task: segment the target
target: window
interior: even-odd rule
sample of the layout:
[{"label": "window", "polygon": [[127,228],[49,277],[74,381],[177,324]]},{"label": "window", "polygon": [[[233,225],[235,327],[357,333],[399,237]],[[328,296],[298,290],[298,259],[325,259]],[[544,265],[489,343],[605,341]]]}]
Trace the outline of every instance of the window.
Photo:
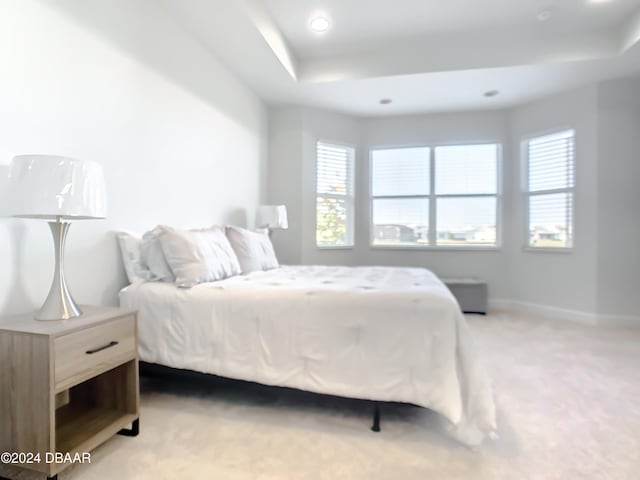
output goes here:
[{"label": "window", "polygon": [[534,248],[573,248],[573,210],[574,170],[574,130],[569,130],[553,134],[534,138],[525,142],[526,157],[526,189],[528,212],[528,246]]},{"label": "window", "polygon": [[498,146],[494,144],[481,145],[445,146],[435,148],[435,190],[437,205],[436,217],[437,221],[437,245],[458,246],[470,245],[477,246],[495,246],[497,242],[497,204],[498,184],[497,169]]},{"label": "window", "polygon": [[372,230],[372,244],[378,246],[403,246],[414,247],[427,246],[454,247],[459,246],[488,247],[497,246],[498,174],[498,144],[383,149],[371,151]]},{"label": "window", "polygon": [[373,245],[403,245],[412,246],[427,245],[429,241],[430,175],[430,148],[405,148],[395,149],[376,150],[372,152],[372,197]]},{"label": "window", "polygon": [[353,246],[353,221],[354,189],[353,184],[354,160],[355,152],[353,148],[340,145],[318,142],[317,147],[316,222],[316,245],[320,247],[334,247]]}]

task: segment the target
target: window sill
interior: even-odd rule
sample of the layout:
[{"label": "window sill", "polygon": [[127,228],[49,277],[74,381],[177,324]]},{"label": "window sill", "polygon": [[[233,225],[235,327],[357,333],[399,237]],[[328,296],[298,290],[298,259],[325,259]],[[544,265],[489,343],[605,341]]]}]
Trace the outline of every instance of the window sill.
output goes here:
[{"label": "window sill", "polygon": [[521,251],[528,253],[542,253],[565,254],[569,254],[573,253],[574,249],[573,248],[559,247],[523,247]]},{"label": "window sill", "polygon": [[391,245],[387,246],[377,245],[369,245],[369,248],[373,250],[399,250],[406,251],[410,250],[419,251],[454,252],[461,251],[486,252],[493,252],[502,251],[500,246],[483,247],[479,246],[420,246],[398,245]]},{"label": "window sill", "polygon": [[316,249],[319,250],[353,250],[354,246],[353,245],[349,246],[320,246],[316,245]]}]

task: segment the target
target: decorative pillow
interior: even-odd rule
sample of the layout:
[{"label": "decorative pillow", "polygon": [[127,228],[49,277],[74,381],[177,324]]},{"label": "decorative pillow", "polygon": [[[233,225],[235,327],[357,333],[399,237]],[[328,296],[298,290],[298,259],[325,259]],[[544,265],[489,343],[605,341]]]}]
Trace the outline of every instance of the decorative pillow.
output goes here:
[{"label": "decorative pillow", "polygon": [[235,254],[225,235],[224,227],[215,227],[199,230],[180,230],[165,226],[161,226],[162,232],[160,239],[164,255],[176,278],[176,286],[184,288],[189,288],[200,283],[218,280],[242,273],[241,269]]},{"label": "decorative pillow", "polygon": [[115,232],[121,252],[122,259],[126,274],[130,283],[138,281],[147,281],[152,278],[152,274],[142,257],[141,251],[142,239],[140,236],[127,232]]},{"label": "decorative pillow", "polygon": [[165,257],[160,241],[160,237],[164,232],[163,226],[157,226],[152,230],[145,233],[142,238],[141,251],[142,259],[152,274],[150,280],[155,281],[173,282],[175,277]]},{"label": "decorative pillow", "polygon": [[246,274],[254,271],[274,269],[280,267],[267,231],[258,232],[254,232],[241,228],[233,226],[227,226],[226,231],[227,236],[242,268],[242,273]]}]

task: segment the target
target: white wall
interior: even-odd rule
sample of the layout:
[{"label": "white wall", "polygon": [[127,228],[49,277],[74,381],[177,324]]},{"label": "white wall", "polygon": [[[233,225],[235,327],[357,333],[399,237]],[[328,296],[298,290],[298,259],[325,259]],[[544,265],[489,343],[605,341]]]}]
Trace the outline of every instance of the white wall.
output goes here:
[{"label": "white wall", "polygon": [[272,239],[279,261],[284,264],[302,264],[303,227],[302,186],[302,161],[303,155],[302,112],[300,108],[292,107],[288,108],[270,108],[269,123],[269,144],[268,199],[270,203],[287,206],[288,230],[273,230]]},{"label": "white wall", "polygon": [[[311,264],[356,265],[356,259],[354,249],[321,249],[316,246],[315,233],[316,220],[315,216],[316,200],[316,163],[317,145],[318,139],[352,146],[356,149],[357,155],[362,154],[360,124],[356,118],[344,115],[312,109],[304,108],[303,115],[302,200],[303,218],[302,263]],[[363,174],[359,169],[360,164],[356,163],[356,178],[361,178]],[[359,185],[356,185],[356,198],[360,195],[358,191]]]},{"label": "white wall", "polygon": [[360,153],[360,127],[356,118],[315,109],[300,107],[276,107],[270,109],[269,122],[269,135],[270,147],[268,199],[270,203],[285,204],[288,211],[289,229],[285,231],[274,231],[273,236],[273,243],[279,258],[283,264],[329,264],[354,265],[356,260],[354,249],[318,249],[315,244],[315,216],[316,146],[318,140],[326,140],[354,146]]},{"label": "white wall", "polygon": [[[12,156],[23,153],[50,153],[95,160],[104,166],[109,205],[108,220],[79,222],[72,226],[67,246],[67,279],[78,303],[117,304],[117,292],[125,279],[112,230],[124,229],[143,231],[159,223],[191,226],[225,222],[252,225],[255,206],[266,197],[264,171],[267,151],[266,110],[261,100],[241,84],[151,0],[56,0],[0,0],[0,178],[4,178]],[[49,288],[53,269],[52,243],[47,225],[39,221],[1,218],[0,223],[0,314],[23,311],[40,306]]]},{"label": "white wall", "polygon": [[[585,312],[595,312],[597,299],[596,282],[597,224],[597,123],[596,86],[586,88],[534,102],[513,110],[510,120],[513,143],[513,157],[518,159],[522,140],[528,137],[571,128],[575,129],[576,155],[575,219],[575,237],[573,250],[569,253],[536,252],[525,250],[526,239],[525,196],[515,196],[513,207],[515,213],[512,236],[517,239],[511,252],[510,265],[507,275],[514,280],[511,300]],[[521,185],[521,161],[516,161],[510,180],[515,185]]]},{"label": "white wall", "polygon": [[617,322],[620,316],[638,316],[640,312],[640,110],[640,77],[605,82],[598,87],[598,180],[599,186],[598,209],[598,255],[597,268],[598,312],[606,319]]}]

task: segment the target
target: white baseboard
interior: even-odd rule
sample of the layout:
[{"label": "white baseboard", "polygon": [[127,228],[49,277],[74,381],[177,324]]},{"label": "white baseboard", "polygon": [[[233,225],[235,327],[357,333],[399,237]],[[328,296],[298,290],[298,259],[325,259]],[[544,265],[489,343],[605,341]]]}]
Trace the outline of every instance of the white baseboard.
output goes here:
[{"label": "white baseboard", "polygon": [[631,316],[608,314],[602,314],[562,308],[552,306],[505,299],[489,299],[489,311],[507,311],[529,315],[542,318],[548,318],[577,323],[585,325],[615,327],[640,327],[640,316]]},{"label": "white baseboard", "polygon": [[640,327],[640,316],[623,315],[605,314],[598,314],[598,325],[616,327]]},{"label": "white baseboard", "polygon": [[633,327],[640,328],[640,316],[636,315],[618,315],[602,313],[596,313],[586,312],[579,310],[574,310],[535,303],[522,302],[517,300],[510,300],[502,298],[493,298],[489,300],[489,311],[502,311],[520,313],[536,317],[573,322],[585,325],[596,325],[605,327]]},{"label": "white baseboard", "polygon": [[598,319],[597,315],[592,313],[555,307],[551,306],[504,299],[494,299],[489,301],[489,306],[490,310],[507,311],[535,316],[535,317],[550,318],[568,321],[581,324],[594,326],[598,324]]}]

